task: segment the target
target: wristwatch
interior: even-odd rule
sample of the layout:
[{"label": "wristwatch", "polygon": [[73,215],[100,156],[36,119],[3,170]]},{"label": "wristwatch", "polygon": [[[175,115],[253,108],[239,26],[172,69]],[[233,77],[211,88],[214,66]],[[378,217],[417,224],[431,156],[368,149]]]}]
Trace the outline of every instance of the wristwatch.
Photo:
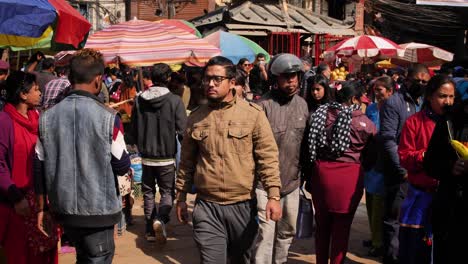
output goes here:
[{"label": "wristwatch", "polygon": [[277,200],[275,201],[280,201],[280,197],[278,196],[270,196],[272,197],[268,197],[268,199]]}]

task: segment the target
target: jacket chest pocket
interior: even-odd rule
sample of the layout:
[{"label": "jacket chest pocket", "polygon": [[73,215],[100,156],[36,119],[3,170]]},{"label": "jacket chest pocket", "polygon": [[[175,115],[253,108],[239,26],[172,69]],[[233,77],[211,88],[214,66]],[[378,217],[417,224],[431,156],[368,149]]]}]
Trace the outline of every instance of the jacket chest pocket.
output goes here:
[{"label": "jacket chest pocket", "polygon": [[229,149],[231,152],[238,153],[247,153],[252,151],[252,141],[251,132],[249,128],[237,127],[230,127],[228,130],[228,135]]},{"label": "jacket chest pocket", "polygon": [[200,128],[194,128],[191,134],[192,139],[196,141],[201,151],[205,152],[209,152],[210,151],[209,142],[210,138],[209,136],[210,132],[208,128],[209,127],[202,127]]},{"label": "jacket chest pocket", "polygon": [[297,141],[301,142],[304,135],[305,127],[306,129],[306,120],[302,118],[298,118],[300,119],[295,120],[294,125],[294,136]]}]

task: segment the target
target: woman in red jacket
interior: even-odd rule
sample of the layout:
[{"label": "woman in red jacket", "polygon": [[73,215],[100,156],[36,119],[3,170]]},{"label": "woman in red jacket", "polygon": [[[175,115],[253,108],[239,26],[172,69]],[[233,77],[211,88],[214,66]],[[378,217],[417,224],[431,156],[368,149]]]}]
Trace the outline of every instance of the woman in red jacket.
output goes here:
[{"label": "woman in red jacket", "polygon": [[39,114],[34,108],[40,105],[41,93],[34,74],[19,72],[12,72],[6,81],[7,91],[7,103],[4,109],[0,114],[0,244],[5,250],[8,264],[47,264],[58,263],[57,247],[58,237],[57,228],[50,228],[48,237],[39,231],[37,223],[37,217],[46,213],[38,210],[35,198],[33,172],[33,166],[34,150],[38,135]]},{"label": "woman in red jacket", "polygon": [[435,127],[436,121],[440,119],[444,113],[445,107],[452,105],[454,101],[455,93],[455,85],[451,79],[443,75],[439,75],[432,78],[426,88],[423,107],[421,111],[408,118],[402,130],[398,151],[402,166],[408,171],[408,187],[407,196],[402,204],[400,213],[399,254],[400,263],[407,264],[420,264],[431,263],[431,249],[432,233],[430,220],[430,212],[433,196],[438,184],[437,180],[428,176],[424,171],[423,166],[423,159],[433,132]]},{"label": "woman in red jacket", "polygon": [[361,103],[360,99],[363,93],[357,83],[345,82],[336,94],[336,102],[322,104],[311,116],[310,123],[310,132],[308,138],[310,153],[310,161],[314,163],[314,170],[310,178],[312,198],[316,212],[316,251],[318,264],[327,264],[330,257],[331,264],[343,263],[347,252],[350,228],[358,205],[363,193],[363,177],[361,165],[361,156],[371,139],[376,133],[376,127],[365,115],[360,109]]}]

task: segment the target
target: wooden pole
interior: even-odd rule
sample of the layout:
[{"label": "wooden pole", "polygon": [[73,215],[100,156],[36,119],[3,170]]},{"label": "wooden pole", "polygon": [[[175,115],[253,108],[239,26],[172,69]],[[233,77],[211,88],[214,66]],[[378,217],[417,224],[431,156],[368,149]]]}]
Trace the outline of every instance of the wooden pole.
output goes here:
[{"label": "wooden pole", "polygon": [[18,51],[17,56],[17,65],[16,69],[18,70],[22,69],[19,67],[20,61],[21,51]]}]

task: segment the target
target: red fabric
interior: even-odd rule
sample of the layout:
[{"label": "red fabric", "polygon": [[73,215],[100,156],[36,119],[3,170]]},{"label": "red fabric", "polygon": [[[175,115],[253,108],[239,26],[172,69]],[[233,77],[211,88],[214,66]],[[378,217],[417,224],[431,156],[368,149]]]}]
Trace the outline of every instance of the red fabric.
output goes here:
[{"label": "red fabric", "polygon": [[315,166],[315,172],[311,178],[311,188],[314,206],[315,207],[328,212],[339,213],[347,213],[355,211],[363,194],[363,178],[360,164],[355,163],[323,161],[316,161]]},{"label": "red fabric", "polygon": [[27,244],[29,248],[35,255],[39,255],[43,252],[52,250],[56,249],[59,238],[61,234],[61,231],[57,223],[52,223],[51,228],[49,232],[49,236],[45,236],[37,227],[38,222],[37,219],[37,215],[39,211],[36,202],[36,197],[33,191],[31,190],[25,195],[31,209],[31,216],[23,218],[24,223],[24,227],[26,231],[27,237]]},{"label": "red fabric", "polygon": [[58,15],[57,23],[54,31],[54,38],[55,42],[72,45],[76,48],[79,48],[79,44],[83,41],[91,28],[91,25],[80,13],[64,0],[47,0],[55,8]]},{"label": "red fabric", "polygon": [[423,169],[423,154],[427,149],[430,140],[436,124],[434,121],[427,116],[426,111],[423,110],[408,118],[404,125],[401,133],[398,151],[402,167],[406,169],[408,173],[408,181],[415,186],[426,189],[434,189],[437,185],[437,180],[426,175]]},{"label": "red fabric", "polygon": [[58,264],[58,254],[57,247],[49,251],[37,254],[28,247],[28,233],[26,232],[27,228],[25,224],[24,218],[15,213],[15,210],[2,204],[0,204],[0,240],[1,246],[5,249],[5,253],[7,258],[7,264]]},{"label": "red fabric", "polygon": [[351,225],[354,217],[355,211],[347,214],[330,213],[317,208],[315,217],[317,226],[316,227],[315,235],[316,243],[316,264],[328,264],[328,260],[330,257],[330,264],[340,264],[344,263],[345,258],[348,248],[348,244]]},{"label": "red fabric", "polygon": [[33,177],[32,173],[33,169],[33,164],[34,150],[38,135],[38,125],[39,115],[36,110],[28,110],[27,114],[29,118],[26,118],[19,113],[14,106],[10,104],[5,104],[4,110],[11,118],[13,122],[14,134],[13,159],[13,166],[11,176],[12,180],[18,188],[33,188]]}]

